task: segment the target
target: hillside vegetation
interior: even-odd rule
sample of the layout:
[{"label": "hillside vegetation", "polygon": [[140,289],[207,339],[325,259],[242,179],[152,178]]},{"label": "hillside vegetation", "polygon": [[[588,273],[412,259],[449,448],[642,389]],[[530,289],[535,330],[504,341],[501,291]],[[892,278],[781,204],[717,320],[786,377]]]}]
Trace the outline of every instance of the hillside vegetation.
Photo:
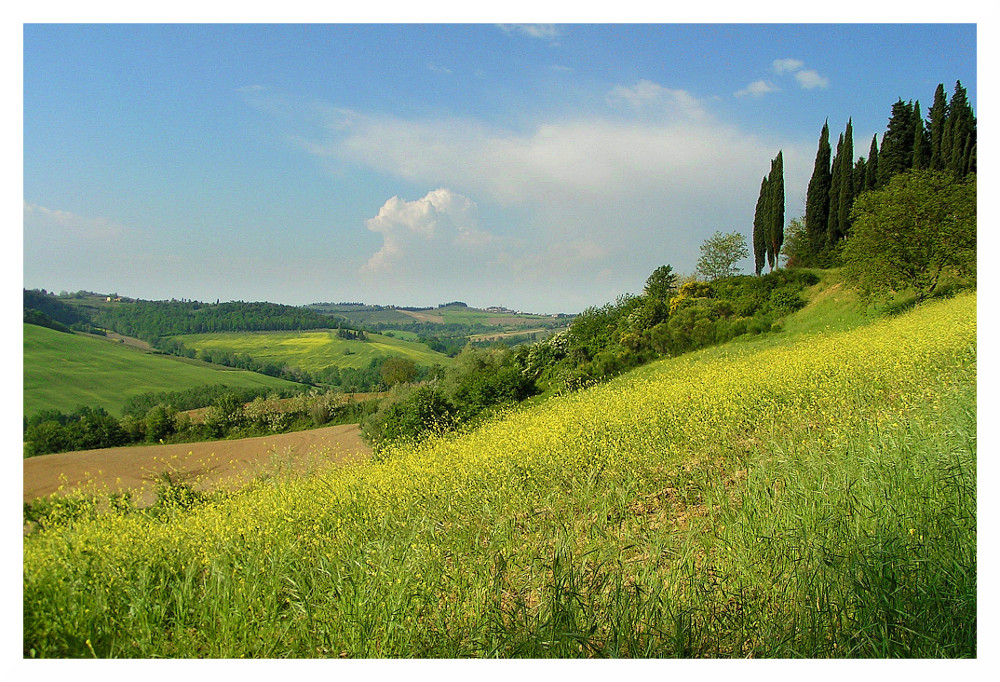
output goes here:
[{"label": "hillside vegetation", "polygon": [[143,352],[134,348],[102,339],[60,332],[31,324],[23,324],[23,340],[24,414],[31,415],[46,409],[69,413],[81,406],[101,408],[119,416],[129,397],[152,391],[177,391],[213,384],[224,384],[233,388],[271,388],[275,390],[293,388],[297,385],[281,379],[196,361]]},{"label": "hillside vegetation", "polygon": [[72,496],[53,506],[40,531],[24,538],[24,656],[205,657],[963,657],[976,657],[976,295],[972,293],[921,305],[910,312],[845,331],[813,330],[737,342],[651,363],[607,383],[493,417],[471,430],[387,448],[376,461],[317,476],[263,481],[237,494],[200,497],[180,489],[144,512],[119,499],[112,512]]},{"label": "hillside vegetation", "polygon": [[376,334],[365,334],[365,340],[345,339],[332,330],[293,332],[231,333],[202,334],[171,337],[186,347],[206,356],[216,352],[247,355],[262,362],[296,367],[312,374],[319,374],[331,367],[362,369],[370,365],[372,360],[399,357],[411,359],[417,364],[427,366],[451,364],[454,359],[431,350],[423,344]]}]

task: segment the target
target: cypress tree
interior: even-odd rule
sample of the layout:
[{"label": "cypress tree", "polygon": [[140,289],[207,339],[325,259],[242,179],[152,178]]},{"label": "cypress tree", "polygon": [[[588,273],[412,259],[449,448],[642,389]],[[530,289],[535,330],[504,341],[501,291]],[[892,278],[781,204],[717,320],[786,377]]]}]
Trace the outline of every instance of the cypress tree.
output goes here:
[{"label": "cypress tree", "polygon": [[783,158],[781,150],[772,162],[772,169],[767,181],[769,200],[769,228],[767,232],[768,237],[767,256],[771,272],[777,264],[784,237],[784,219],[785,199],[783,175]]},{"label": "cypress tree", "polygon": [[930,145],[929,136],[921,116],[919,100],[914,103],[913,115],[914,121],[913,153],[911,165],[912,169],[928,169],[930,161]]},{"label": "cypress tree", "polygon": [[892,113],[888,123],[887,129],[883,136],[879,157],[878,186],[883,188],[894,175],[907,171],[912,167],[915,124],[913,118],[913,102],[906,103],[899,99],[892,107]]},{"label": "cypress tree", "polygon": [[831,179],[831,149],[829,141],[829,133],[828,122],[825,122],[821,131],[813,172],[808,185],[805,214],[805,227],[811,253],[810,261],[803,264],[814,264],[826,242],[828,221]]},{"label": "cypress tree", "polygon": [[845,236],[849,232],[850,218],[850,211],[855,195],[854,189],[855,185],[853,174],[854,167],[853,134],[852,119],[849,118],[843,137],[843,149],[838,151],[838,156],[842,157],[841,164],[841,182],[838,197],[838,216],[836,224],[837,232],[834,242]]},{"label": "cypress tree", "polygon": [[756,205],[753,224],[753,247],[755,263],[755,275],[760,275],[764,265],[767,248],[767,228],[768,222],[767,217],[769,196],[768,191],[768,179],[766,175],[762,180],[759,197]]},{"label": "cypress tree", "polygon": [[946,160],[949,154],[944,146],[945,125],[948,115],[948,109],[943,84],[938,84],[935,91],[933,103],[928,113],[929,119],[929,143],[930,149],[929,168],[933,170],[944,170],[946,166]]},{"label": "cypress tree", "polygon": [[960,81],[956,81],[955,88],[948,110],[948,118],[946,124],[947,138],[949,147],[946,164],[946,168],[961,176],[975,171],[976,125],[976,120],[968,103],[966,90],[961,85]]},{"label": "cypress tree", "polygon": [[840,197],[844,183],[844,135],[840,134],[832,163],[826,243],[827,248],[832,247],[842,234],[840,226]]},{"label": "cypress tree", "polygon": [[865,169],[864,188],[865,191],[873,190],[877,187],[878,179],[878,157],[879,155],[877,143],[877,134],[873,136]]}]

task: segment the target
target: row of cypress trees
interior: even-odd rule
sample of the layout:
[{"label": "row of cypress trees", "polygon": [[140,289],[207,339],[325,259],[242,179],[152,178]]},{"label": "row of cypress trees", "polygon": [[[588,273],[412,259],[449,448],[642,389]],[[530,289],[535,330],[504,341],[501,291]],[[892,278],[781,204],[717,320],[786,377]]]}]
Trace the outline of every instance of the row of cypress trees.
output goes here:
[{"label": "row of cypress trees", "polygon": [[808,245],[807,253],[798,253],[798,266],[830,266],[835,257],[837,246],[850,230],[850,211],[855,198],[863,192],[884,187],[894,175],[913,169],[950,171],[961,177],[976,172],[977,135],[975,117],[968,101],[966,89],[957,80],[951,100],[946,102],[943,84],[937,86],[927,122],[921,117],[920,102],[898,100],[892,107],[891,115],[879,149],[877,135],[873,136],[867,157],[854,158],[852,120],[848,121],[845,131],[839,136],[834,157],[830,146],[828,121],[823,124],[812,176],[808,186],[804,219]]}]

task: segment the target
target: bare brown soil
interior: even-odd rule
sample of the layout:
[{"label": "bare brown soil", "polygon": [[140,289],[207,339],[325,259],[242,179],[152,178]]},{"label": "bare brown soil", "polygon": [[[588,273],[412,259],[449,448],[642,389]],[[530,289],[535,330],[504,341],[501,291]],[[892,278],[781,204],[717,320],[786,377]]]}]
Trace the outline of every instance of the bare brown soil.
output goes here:
[{"label": "bare brown soil", "polygon": [[51,454],[23,459],[23,493],[25,502],[54,493],[84,488],[115,493],[130,490],[137,504],[150,503],[155,499],[155,485],[165,472],[175,481],[191,483],[198,490],[233,489],[262,474],[286,471],[304,472],[366,458],[371,450],[361,439],[358,425],[349,424],[256,438],[177,444],[125,447]]}]

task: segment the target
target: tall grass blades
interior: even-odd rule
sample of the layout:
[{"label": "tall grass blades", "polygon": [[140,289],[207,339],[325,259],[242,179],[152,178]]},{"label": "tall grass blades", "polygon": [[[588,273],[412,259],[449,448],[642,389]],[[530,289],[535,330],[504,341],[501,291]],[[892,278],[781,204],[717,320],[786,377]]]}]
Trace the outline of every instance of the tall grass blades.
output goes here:
[{"label": "tall grass blades", "polygon": [[24,656],[191,657],[955,657],[976,656],[976,296],[966,294],[852,331],[810,336],[801,342],[728,354],[715,351],[658,362],[600,386],[499,415],[468,431],[392,448],[379,460],[309,477],[269,479],[236,493],[158,514],[132,510],[75,515],[31,534],[24,539]]}]

